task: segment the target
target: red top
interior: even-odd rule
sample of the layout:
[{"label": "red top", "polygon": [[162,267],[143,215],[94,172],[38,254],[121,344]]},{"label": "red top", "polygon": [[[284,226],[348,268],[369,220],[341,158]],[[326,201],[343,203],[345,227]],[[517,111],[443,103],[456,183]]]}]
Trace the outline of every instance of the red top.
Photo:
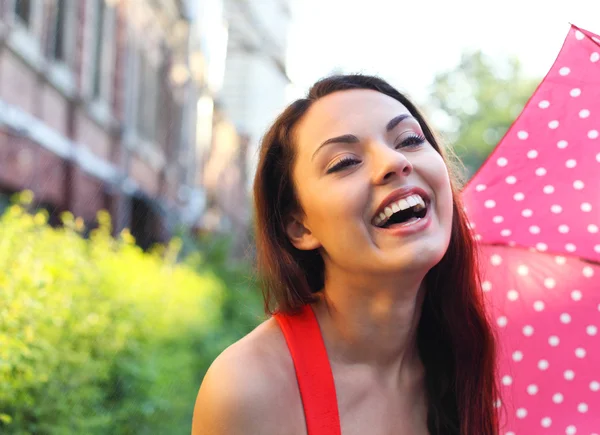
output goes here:
[{"label": "red top", "polygon": [[285,337],[294,365],[306,421],[308,435],[341,435],[341,429],[334,381],[328,357],[317,320],[311,306],[305,305],[299,314],[293,315],[276,314],[274,317],[277,321]]}]

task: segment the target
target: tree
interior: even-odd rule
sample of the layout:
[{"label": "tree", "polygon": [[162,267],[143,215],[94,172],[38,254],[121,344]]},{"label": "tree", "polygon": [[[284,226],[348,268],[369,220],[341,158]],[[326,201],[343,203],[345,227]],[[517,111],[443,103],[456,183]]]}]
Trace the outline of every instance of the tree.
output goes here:
[{"label": "tree", "polygon": [[452,70],[437,74],[432,85],[430,105],[448,121],[440,129],[443,135],[466,166],[469,177],[478,169],[515,120],[541,80],[525,76],[520,61],[516,58],[493,59],[479,51],[464,53],[458,66]]}]

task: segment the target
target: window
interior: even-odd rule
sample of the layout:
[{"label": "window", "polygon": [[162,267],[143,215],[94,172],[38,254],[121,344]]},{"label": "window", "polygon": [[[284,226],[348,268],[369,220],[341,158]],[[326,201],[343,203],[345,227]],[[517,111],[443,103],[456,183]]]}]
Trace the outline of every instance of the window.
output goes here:
[{"label": "window", "polygon": [[[101,100],[104,103],[110,103],[112,94],[113,77],[116,51],[115,27],[116,15],[115,9],[107,4],[105,0],[96,0],[91,4],[94,5],[90,29],[92,33],[92,46],[90,52],[91,73],[89,77],[87,88],[93,100],[97,101]],[[64,3],[69,5],[69,0]]]},{"label": "window", "polygon": [[153,141],[156,139],[157,109],[157,101],[160,84],[157,68],[151,62],[147,54],[143,51],[139,53],[139,58],[137,98],[137,111],[136,128],[138,135],[149,141]]},{"label": "window", "polygon": [[31,0],[15,0],[15,14],[18,19],[27,26],[29,26],[31,22]]},{"label": "window", "polygon": [[52,55],[55,60],[66,61],[67,56],[66,49],[65,29],[67,25],[65,4],[65,0],[57,0],[56,4],[55,19],[55,26],[54,41]]},{"label": "window", "polygon": [[104,0],[97,0],[97,6],[94,25],[95,40],[94,53],[94,65],[95,65],[92,84],[92,94],[94,98],[99,98],[101,94],[101,86],[102,76],[104,72],[103,63],[103,54],[105,45],[104,42],[106,6]]}]

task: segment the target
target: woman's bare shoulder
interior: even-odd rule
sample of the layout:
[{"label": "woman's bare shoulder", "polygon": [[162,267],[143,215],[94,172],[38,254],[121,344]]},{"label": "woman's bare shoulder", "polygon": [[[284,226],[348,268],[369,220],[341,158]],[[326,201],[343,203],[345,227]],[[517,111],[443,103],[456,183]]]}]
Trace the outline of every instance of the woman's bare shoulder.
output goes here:
[{"label": "woman's bare shoulder", "polygon": [[254,433],[269,434],[280,434],[282,429],[281,424],[285,424],[286,414],[294,401],[293,388],[296,384],[293,363],[283,336],[274,318],[261,323],[257,328],[221,353],[212,364],[206,374],[199,391],[195,405],[192,429],[192,435],[226,435]]}]

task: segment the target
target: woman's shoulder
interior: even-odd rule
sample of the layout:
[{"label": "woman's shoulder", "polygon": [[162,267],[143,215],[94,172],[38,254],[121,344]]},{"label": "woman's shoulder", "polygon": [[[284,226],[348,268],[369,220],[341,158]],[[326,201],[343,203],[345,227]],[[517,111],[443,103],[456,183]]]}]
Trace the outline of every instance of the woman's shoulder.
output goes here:
[{"label": "woman's shoulder", "polygon": [[257,328],[222,352],[211,365],[205,376],[199,391],[194,411],[192,434],[204,434],[281,433],[281,423],[285,424],[286,415],[294,408],[295,396],[293,392],[296,384],[294,368],[284,337],[275,320],[271,318],[260,324]]}]

